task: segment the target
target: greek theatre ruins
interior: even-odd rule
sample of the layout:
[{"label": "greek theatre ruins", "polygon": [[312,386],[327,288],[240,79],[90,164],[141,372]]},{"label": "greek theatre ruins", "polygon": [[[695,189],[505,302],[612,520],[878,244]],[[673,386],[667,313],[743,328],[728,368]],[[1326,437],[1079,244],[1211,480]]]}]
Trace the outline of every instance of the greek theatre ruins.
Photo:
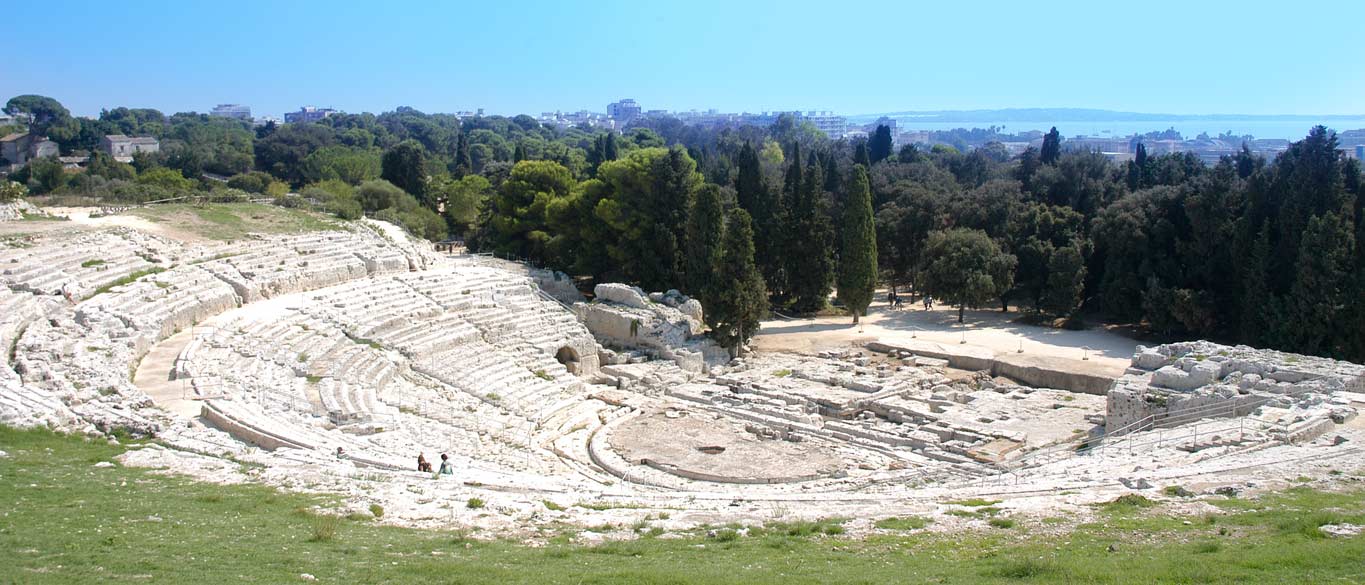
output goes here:
[{"label": "greek theatre ruins", "polygon": [[[420,526],[466,525],[511,532],[541,523],[625,522],[665,508],[673,525],[836,516],[860,518],[942,511],[941,501],[987,495],[1038,510],[1112,498],[1119,493],[1176,484],[1202,489],[1245,488],[1310,467],[1362,461],[1365,366],[1202,341],[1140,348],[1127,371],[1095,388],[1046,388],[984,368],[954,367],[952,360],[882,345],[829,348],[808,355],[756,351],[734,360],[705,336],[703,305],[674,291],[650,292],[619,284],[599,284],[589,301],[564,274],[474,255],[441,254],[390,225],[364,219],[338,231],[250,237],[230,242],[184,242],[136,229],[80,226],[7,240],[0,247],[0,422],[95,434],[120,430],[160,440],[128,452],[122,463],[165,468],[215,481],[252,481],[293,489],[338,493],[356,510],[380,502],[389,522]],[[455,463],[456,477],[436,479],[415,469],[418,453],[430,460],[445,452]],[[465,510],[469,496],[489,502],[485,510]]]}]

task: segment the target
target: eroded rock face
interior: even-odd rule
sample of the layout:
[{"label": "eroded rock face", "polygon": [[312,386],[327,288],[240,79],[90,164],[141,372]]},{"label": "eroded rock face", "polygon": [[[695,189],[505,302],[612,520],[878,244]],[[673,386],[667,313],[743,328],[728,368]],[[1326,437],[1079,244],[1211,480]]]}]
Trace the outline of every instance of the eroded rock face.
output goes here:
[{"label": "eroded rock face", "polygon": [[1365,386],[1365,366],[1328,359],[1239,346],[1226,346],[1204,341],[1194,341],[1138,348],[1128,372],[1108,391],[1106,418],[1107,433],[1118,434],[1183,423],[1198,419],[1245,416],[1265,407],[1303,410],[1305,417],[1342,417],[1344,406],[1332,396],[1341,391],[1358,391]]},{"label": "eroded rock face", "polygon": [[674,290],[663,293],[646,294],[639,288],[617,283],[606,283],[595,286],[596,300],[592,303],[581,303],[574,306],[581,320],[601,343],[609,347],[644,350],[674,361],[685,370],[700,373],[711,366],[728,362],[728,352],[703,336],[702,307],[696,299],[689,299]]},{"label": "eroded rock face", "polygon": [[46,215],[42,210],[28,202],[22,199],[0,204],[0,222],[15,221],[22,219],[26,215]]}]

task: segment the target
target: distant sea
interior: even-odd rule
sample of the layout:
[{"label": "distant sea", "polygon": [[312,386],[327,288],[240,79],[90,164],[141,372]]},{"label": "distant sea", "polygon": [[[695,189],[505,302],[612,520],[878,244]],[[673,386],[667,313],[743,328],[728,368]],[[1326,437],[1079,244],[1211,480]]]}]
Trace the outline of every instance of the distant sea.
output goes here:
[{"label": "distant sea", "polygon": [[1013,134],[1036,130],[1044,132],[1055,126],[1065,139],[1077,136],[1122,137],[1173,128],[1188,140],[1205,131],[1212,137],[1229,131],[1238,136],[1251,135],[1256,138],[1276,138],[1298,140],[1306,136],[1314,125],[1321,124],[1337,132],[1356,129],[1365,129],[1365,118],[1335,118],[1329,121],[1230,119],[1180,119],[1129,121],[1105,121],[1101,120],[1069,121],[1064,120],[991,122],[987,121],[936,121],[932,119],[896,116],[899,131],[931,130],[940,131],[961,128],[986,128],[992,126],[1002,127],[999,132]]}]

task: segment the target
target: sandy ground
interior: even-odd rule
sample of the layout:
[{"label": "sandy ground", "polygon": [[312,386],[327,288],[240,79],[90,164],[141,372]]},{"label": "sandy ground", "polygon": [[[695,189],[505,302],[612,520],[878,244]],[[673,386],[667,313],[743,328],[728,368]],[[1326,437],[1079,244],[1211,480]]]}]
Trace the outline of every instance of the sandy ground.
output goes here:
[{"label": "sandy ground", "polygon": [[810,319],[773,319],[764,321],[751,346],[757,351],[806,353],[879,341],[893,345],[912,340],[939,343],[948,348],[963,345],[986,349],[998,354],[1016,354],[1021,347],[1024,354],[1078,360],[1083,358],[1117,375],[1128,366],[1138,344],[1135,340],[1100,329],[1073,331],[1012,323],[1020,314],[1016,312],[1002,313],[997,310],[967,310],[964,324],[957,324],[957,309],[943,305],[927,312],[919,305],[903,304],[903,310],[889,310],[882,292],[859,325],[852,325],[850,317],[825,317]]},{"label": "sandy ground", "polygon": [[43,207],[43,211],[51,215],[68,219],[70,221],[17,221],[0,223],[0,235],[15,234],[31,234],[54,231],[69,230],[90,230],[117,227],[125,227],[185,242],[198,241],[204,239],[189,232],[134,216],[122,214],[91,218],[92,214],[99,212],[100,208],[94,207]]}]

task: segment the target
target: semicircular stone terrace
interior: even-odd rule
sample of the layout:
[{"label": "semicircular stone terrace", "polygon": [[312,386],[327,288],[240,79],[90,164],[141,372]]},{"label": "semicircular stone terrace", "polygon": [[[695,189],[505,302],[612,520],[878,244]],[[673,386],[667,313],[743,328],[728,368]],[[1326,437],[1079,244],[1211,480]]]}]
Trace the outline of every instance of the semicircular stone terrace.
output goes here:
[{"label": "semicircular stone terrace", "polygon": [[[1193,344],[1141,350],[1108,397],[1025,386],[1004,378],[947,368],[943,361],[894,350],[880,354],[854,348],[811,355],[771,353],[730,360],[707,343],[699,325],[701,306],[674,293],[649,295],[615,284],[587,303],[564,275],[482,257],[440,255],[384,223],[364,221],[345,231],[258,237],[227,243],[185,244],[124,228],[8,240],[0,252],[0,343],[0,422],[156,435],[182,458],[259,462],[259,480],[393,504],[396,519],[432,525],[456,494],[479,493],[506,522],[542,521],[542,500],[610,500],[626,507],[682,509],[726,517],[771,515],[799,503],[798,515],[881,514],[951,496],[1088,489],[1097,497],[1120,486],[1115,468],[1150,482],[1211,474],[1263,473],[1262,467],[1307,458],[1349,456],[1351,452],[1312,450],[1329,433],[1350,427],[1363,370],[1355,365],[1316,359],[1267,365],[1253,349]],[[415,469],[418,453],[435,463],[440,452],[454,460],[461,480],[442,483]]]}]

